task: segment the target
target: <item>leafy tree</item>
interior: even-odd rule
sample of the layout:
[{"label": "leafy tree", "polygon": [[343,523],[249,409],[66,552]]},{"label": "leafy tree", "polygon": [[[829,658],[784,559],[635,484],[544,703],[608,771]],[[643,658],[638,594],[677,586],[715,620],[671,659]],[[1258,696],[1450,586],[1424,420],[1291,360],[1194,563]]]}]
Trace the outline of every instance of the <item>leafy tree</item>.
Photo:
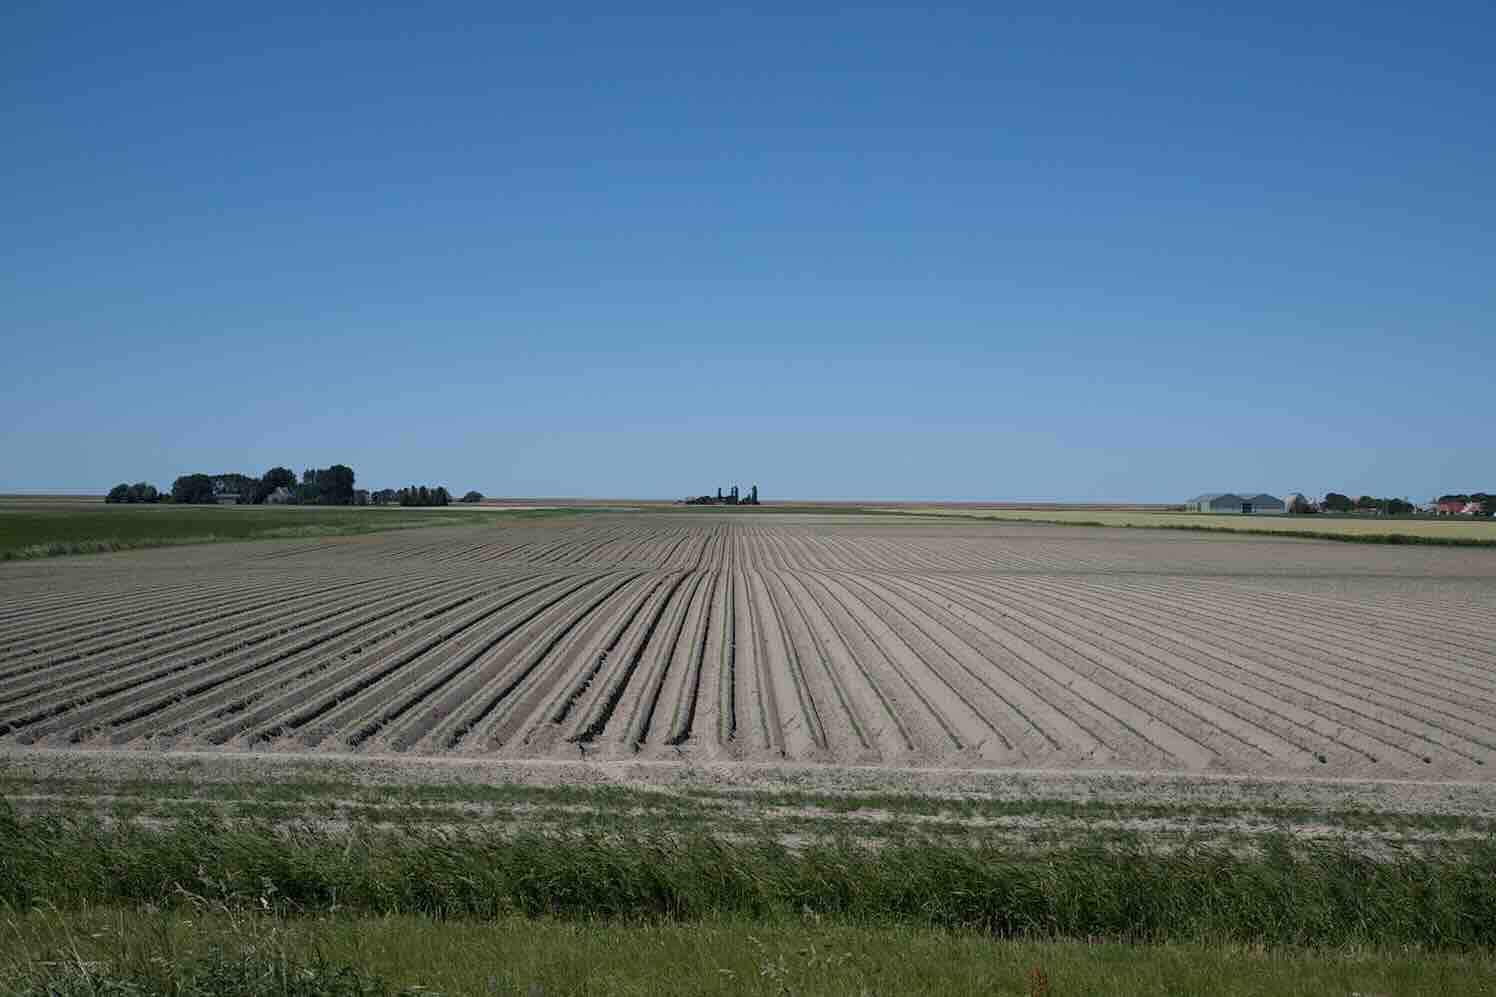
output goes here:
[{"label": "leafy tree", "polygon": [[283,487],[294,493],[297,488],[297,480],[295,474],[287,468],[278,466],[270,469],[252,486],[253,502],[257,504],[262,504],[279,488]]},{"label": "leafy tree", "polygon": [[1288,511],[1292,514],[1303,515],[1315,513],[1316,510],[1312,504],[1308,502],[1304,496],[1298,495],[1293,500]]},{"label": "leafy tree", "polygon": [[124,503],[130,501],[129,496],[130,486],[124,483],[120,483],[110,490],[105,499],[106,503]]},{"label": "leafy tree", "polygon": [[484,497],[482,493],[475,490],[471,490],[462,496],[460,501],[464,503],[477,503],[483,501]]},{"label": "leafy tree", "polygon": [[323,504],[336,505],[353,505],[355,488],[355,473],[350,466],[339,464],[335,464],[324,470],[318,471],[316,476],[320,492],[320,499]]},{"label": "leafy tree", "polygon": [[159,501],[160,497],[159,493],[155,486],[145,482],[138,482],[129,487],[127,501],[138,503],[155,503]]},{"label": "leafy tree", "polygon": [[172,488],[172,500],[177,503],[190,504],[211,504],[215,502],[212,479],[208,474],[197,473],[179,476],[175,481]]},{"label": "leafy tree", "polygon": [[1332,512],[1348,512],[1352,509],[1354,504],[1348,496],[1338,493],[1330,492],[1325,496],[1323,504],[1325,508]]}]

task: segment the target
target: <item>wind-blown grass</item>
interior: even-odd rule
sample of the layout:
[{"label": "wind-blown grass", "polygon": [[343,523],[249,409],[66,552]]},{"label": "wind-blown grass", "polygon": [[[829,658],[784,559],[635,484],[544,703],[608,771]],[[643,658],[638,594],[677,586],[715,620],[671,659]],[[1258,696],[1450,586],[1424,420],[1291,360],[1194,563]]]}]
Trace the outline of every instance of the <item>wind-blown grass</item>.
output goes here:
[{"label": "wind-blown grass", "polygon": [[918,842],[872,847],[847,841],[824,841],[793,848],[773,841],[724,841],[717,837],[416,832],[347,835],[309,827],[292,832],[194,817],[159,829],[65,817],[24,817],[0,810],[0,903],[20,911],[45,906],[76,909],[102,904],[178,905],[184,897],[211,897],[292,912],[330,911],[491,918],[512,915],[570,920],[743,918],[772,923],[812,914],[854,923],[976,931],[998,937],[1105,939],[1124,942],[1189,942],[1279,946],[1412,946],[1430,950],[1496,947],[1496,842],[1461,852],[1376,860],[1341,846],[1268,841],[1261,856],[1190,847],[1160,853],[1141,844],[1070,848],[1031,858],[997,847]]}]

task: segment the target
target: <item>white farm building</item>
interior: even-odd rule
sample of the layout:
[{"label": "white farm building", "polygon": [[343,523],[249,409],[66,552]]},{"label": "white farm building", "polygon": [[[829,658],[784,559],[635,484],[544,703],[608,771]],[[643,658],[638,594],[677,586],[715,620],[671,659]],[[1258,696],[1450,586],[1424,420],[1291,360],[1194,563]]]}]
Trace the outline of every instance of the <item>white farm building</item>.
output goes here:
[{"label": "white farm building", "polygon": [[1185,503],[1185,511],[1207,513],[1258,514],[1282,514],[1286,512],[1287,506],[1283,500],[1265,493],[1208,493],[1196,497]]}]

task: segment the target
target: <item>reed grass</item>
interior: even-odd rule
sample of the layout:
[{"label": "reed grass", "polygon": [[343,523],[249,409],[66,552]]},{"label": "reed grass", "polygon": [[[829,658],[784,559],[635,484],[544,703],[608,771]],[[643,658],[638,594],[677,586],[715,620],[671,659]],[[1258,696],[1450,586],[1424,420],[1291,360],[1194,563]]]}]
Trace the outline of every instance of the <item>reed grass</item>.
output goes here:
[{"label": "reed grass", "polygon": [[1270,838],[1252,855],[1207,846],[1158,851],[1140,842],[1066,847],[1035,856],[996,846],[908,840],[876,847],[847,840],[820,840],[794,847],[774,840],[728,841],[707,835],[566,834],[413,829],[364,833],[225,822],[203,815],[156,827],[63,816],[24,817],[0,808],[0,902],[12,909],[79,908],[102,904],[147,904],[169,907],[199,896],[296,913],[327,911],[489,918],[516,915],[570,920],[743,918],[772,923],[813,914],[856,923],[973,931],[995,937],[1104,939],[1122,942],[1239,944],[1262,946],[1411,946],[1426,950],[1496,949],[1496,841],[1461,850],[1376,859],[1342,846]]}]

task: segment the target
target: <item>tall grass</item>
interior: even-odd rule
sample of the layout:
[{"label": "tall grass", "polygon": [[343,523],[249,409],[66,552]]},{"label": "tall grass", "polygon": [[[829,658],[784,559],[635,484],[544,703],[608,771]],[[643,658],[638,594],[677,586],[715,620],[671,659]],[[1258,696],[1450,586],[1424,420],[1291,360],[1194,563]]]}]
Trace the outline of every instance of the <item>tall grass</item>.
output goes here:
[{"label": "tall grass", "polygon": [[523,915],[568,919],[695,919],[727,916],[771,921],[814,913],[859,923],[974,930],[1001,937],[1061,937],[1140,942],[1222,942],[1274,946],[1415,946],[1426,949],[1496,948],[1496,842],[1459,853],[1375,860],[1342,847],[1269,840],[1265,854],[1249,856],[1205,848],[1160,852],[1141,846],[1076,848],[1033,858],[992,847],[921,843],[874,848],[840,840],[793,848],[771,841],[730,842],[710,837],[643,837],[439,832],[345,834],[307,828],[293,832],[194,818],[160,829],[61,817],[25,817],[0,809],[0,902],[16,909],[145,903],[168,906],[203,897],[294,912],[341,911],[446,917]]}]

